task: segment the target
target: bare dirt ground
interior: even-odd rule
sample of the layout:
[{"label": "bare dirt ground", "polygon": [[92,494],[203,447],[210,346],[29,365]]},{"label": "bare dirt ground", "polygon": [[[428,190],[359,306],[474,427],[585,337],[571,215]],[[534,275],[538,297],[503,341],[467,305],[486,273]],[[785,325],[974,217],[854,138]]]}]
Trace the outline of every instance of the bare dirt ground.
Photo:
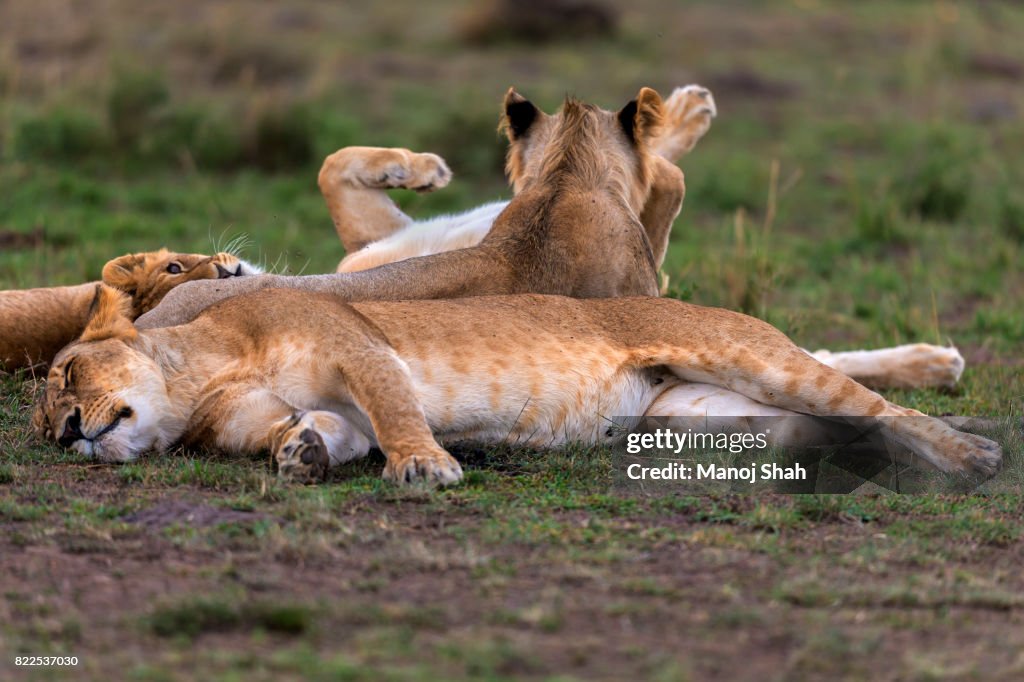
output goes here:
[{"label": "bare dirt ground", "polygon": [[[543,679],[562,674],[577,679],[925,679],[937,677],[1013,678],[1024,673],[1020,563],[1024,550],[1005,498],[904,500],[875,496],[840,498],[741,497],[628,499],[598,494],[557,500],[522,499],[535,510],[517,506],[524,475],[483,473],[497,488],[439,492],[366,491],[379,460],[321,490],[271,488],[248,494],[222,482],[216,488],[136,482],[120,468],[63,463],[16,470],[17,486],[0,486],[5,511],[0,543],[5,678],[29,674],[11,666],[10,655],[32,648],[80,656],[81,665],[68,676],[112,679],[120,676],[273,679],[340,674],[343,679]],[[233,462],[246,476],[266,484],[261,463]]]}]

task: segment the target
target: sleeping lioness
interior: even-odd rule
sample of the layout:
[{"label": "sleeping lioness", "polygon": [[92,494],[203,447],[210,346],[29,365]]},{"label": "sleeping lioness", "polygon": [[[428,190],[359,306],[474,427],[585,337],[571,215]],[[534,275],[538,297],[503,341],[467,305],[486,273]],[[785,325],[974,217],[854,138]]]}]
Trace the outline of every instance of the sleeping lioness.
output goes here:
[{"label": "sleeping lioness", "polygon": [[[96,291],[96,281],[81,285],[5,291],[0,291],[0,370],[12,371],[19,368],[49,362],[58,351],[82,334]],[[131,318],[136,318],[156,306],[172,288],[182,283],[202,279],[220,279],[261,273],[260,269],[229,253],[219,253],[213,256],[176,253],[164,250],[126,255],[108,262],[102,270],[102,282],[126,293],[131,299]]]},{"label": "sleeping lioness", "polygon": [[459,463],[436,441],[516,442],[540,447],[569,442],[595,444],[610,441],[609,418],[616,415],[673,415],[674,391],[688,392],[696,384],[717,387],[733,395],[741,417],[764,409],[775,415],[799,413],[818,416],[907,417],[882,429],[886,440],[944,471],[994,472],[1002,457],[997,444],[895,404],[809,356],[767,323],[733,312],[654,297],[583,300],[534,295],[465,298],[457,300],[347,303],[335,296],[282,289],[253,292],[210,307],[190,324],[138,331],[131,320],[129,299],[117,290],[100,285],[95,310],[80,339],[57,354],[33,421],[40,434],[80,453],[106,461],[129,461],[148,450],[163,450],[180,441],[238,453],[272,452],[283,476],[301,480],[320,478],[328,466],[364,456],[374,444],[386,454],[385,478],[398,482],[454,483],[463,476]]}]

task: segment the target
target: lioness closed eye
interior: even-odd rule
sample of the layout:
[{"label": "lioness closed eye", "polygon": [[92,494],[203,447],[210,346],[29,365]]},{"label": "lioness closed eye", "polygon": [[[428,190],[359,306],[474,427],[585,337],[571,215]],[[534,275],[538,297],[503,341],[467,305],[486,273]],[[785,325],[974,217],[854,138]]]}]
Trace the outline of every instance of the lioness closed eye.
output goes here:
[{"label": "lioness closed eye", "polygon": [[[96,281],[82,285],[7,291],[0,291],[0,370],[12,371],[17,368],[48,362],[63,347],[82,334],[96,290]],[[258,274],[261,270],[230,253],[219,253],[212,255],[174,253],[164,250],[126,255],[107,262],[102,271],[103,282],[124,292],[131,297],[131,318],[135,319],[156,306],[171,289],[186,282],[207,279],[217,279]]]},{"label": "lioness closed eye", "polygon": [[83,336],[57,355],[33,422],[44,437],[104,461],[128,461],[148,450],[162,450],[179,441],[240,453],[272,452],[283,475],[304,481],[321,477],[329,466],[362,456],[375,444],[386,453],[386,479],[449,484],[462,478],[460,467],[438,441],[512,442],[544,447],[572,441],[593,444],[609,441],[607,415],[669,415],[695,381],[724,388],[741,401],[744,415],[756,404],[777,414],[889,417],[917,416],[883,432],[888,440],[941,470],[994,472],[1002,459],[998,444],[894,404],[807,355],[769,324],[737,313],[658,298],[580,299],[534,295],[485,297],[434,301],[346,303],[330,295],[271,289],[247,294],[212,306],[190,323],[178,327],[138,330],[130,320],[127,296],[103,286]]}]

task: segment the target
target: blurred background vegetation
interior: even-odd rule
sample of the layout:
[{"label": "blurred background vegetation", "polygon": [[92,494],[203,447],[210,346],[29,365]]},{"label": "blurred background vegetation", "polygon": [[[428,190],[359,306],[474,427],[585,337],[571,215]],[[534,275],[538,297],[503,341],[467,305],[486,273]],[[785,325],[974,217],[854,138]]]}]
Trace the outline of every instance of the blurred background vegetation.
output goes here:
[{"label": "blurred background vegetation", "polygon": [[460,209],[508,195],[502,172],[504,142],[495,134],[501,93],[511,84],[550,112],[568,92],[611,109],[623,105],[645,84],[666,93],[692,81],[712,88],[721,112],[710,133],[683,162],[689,190],[666,266],[676,296],[753,312],[779,325],[803,344],[841,347],[954,339],[973,363],[1017,364],[1024,339],[1024,197],[1016,189],[1024,175],[1024,6],[1019,2],[781,0],[700,2],[640,0],[619,6],[586,0],[535,1],[321,2],[67,0],[42,3],[10,0],[0,6],[0,288],[80,282],[96,277],[104,261],[123,252],[161,247],[205,252],[244,232],[251,242],[247,257],[292,272],[330,272],[343,254],[314,182],[322,157],[345,144],[398,145],[443,154],[457,175],[453,185],[431,196],[401,194],[396,198],[417,217]]}]

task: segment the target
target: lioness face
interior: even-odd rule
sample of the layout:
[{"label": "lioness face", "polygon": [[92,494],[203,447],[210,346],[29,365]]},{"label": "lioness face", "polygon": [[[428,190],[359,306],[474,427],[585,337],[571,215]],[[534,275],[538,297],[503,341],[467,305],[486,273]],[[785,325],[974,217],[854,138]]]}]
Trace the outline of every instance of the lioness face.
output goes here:
[{"label": "lioness face", "polygon": [[162,250],[158,251],[126,255],[108,262],[103,269],[102,278],[104,283],[128,294],[132,300],[133,320],[158,305],[170,290],[182,283],[203,279],[221,279],[231,277],[260,274],[260,269],[229,253],[221,253],[211,256],[199,254],[183,254]]},{"label": "lioness face", "polygon": [[173,414],[163,376],[155,362],[132,348],[122,339],[109,338],[98,341],[78,342],[67,347],[55,358],[48,375],[46,389],[37,406],[32,422],[39,436],[84,455],[108,462],[125,462],[134,460],[139,454],[152,449],[162,449],[168,445],[161,424],[167,414]]},{"label": "lioness face", "polygon": [[512,88],[506,93],[502,123],[510,144],[505,167],[516,194],[529,187],[567,153],[582,157],[591,156],[592,162],[588,164],[595,174],[619,182],[628,195],[631,206],[638,214],[646,200],[650,182],[647,165],[650,154],[650,142],[658,134],[663,118],[662,101],[657,92],[649,88],[642,88],[636,98],[628,103],[617,113],[568,98],[560,111],[553,115],[546,114]]}]

